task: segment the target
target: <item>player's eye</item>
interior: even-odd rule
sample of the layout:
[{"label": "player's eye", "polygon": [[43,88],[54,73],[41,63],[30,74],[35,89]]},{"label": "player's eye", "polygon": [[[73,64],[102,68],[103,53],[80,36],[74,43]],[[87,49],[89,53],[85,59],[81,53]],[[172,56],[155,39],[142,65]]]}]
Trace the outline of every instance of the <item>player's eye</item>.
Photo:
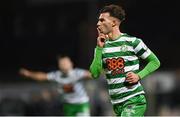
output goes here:
[{"label": "player's eye", "polygon": [[102,18],[100,19],[98,20],[102,22],[105,20]]}]

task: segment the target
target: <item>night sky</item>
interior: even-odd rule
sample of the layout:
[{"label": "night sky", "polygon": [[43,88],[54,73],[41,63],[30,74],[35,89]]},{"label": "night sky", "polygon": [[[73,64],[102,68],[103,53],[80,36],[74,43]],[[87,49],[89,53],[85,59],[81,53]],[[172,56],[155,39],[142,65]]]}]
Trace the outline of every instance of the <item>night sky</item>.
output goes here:
[{"label": "night sky", "polygon": [[77,67],[88,68],[91,62],[96,44],[96,25],[98,14],[98,10],[103,6],[111,3],[122,4],[126,11],[126,20],[122,25],[121,30],[129,34],[143,39],[147,46],[157,55],[161,62],[161,70],[174,70],[180,68],[180,63],[178,62],[180,59],[180,40],[178,36],[179,32],[180,22],[179,14],[180,9],[176,0],[167,1],[163,0],[122,0],[110,2],[101,0],[97,1],[93,0],[88,2],[84,0],[58,2],[57,0],[53,0],[53,2],[47,2],[49,0],[44,0],[46,2],[31,0],[15,0],[13,1],[0,1],[0,8],[1,12],[0,19],[0,54],[1,52],[0,61],[0,75],[1,81],[11,81],[19,77],[18,72],[19,68],[24,67],[35,70],[49,71],[57,68],[56,63],[56,56],[59,54],[66,54],[71,57]]}]

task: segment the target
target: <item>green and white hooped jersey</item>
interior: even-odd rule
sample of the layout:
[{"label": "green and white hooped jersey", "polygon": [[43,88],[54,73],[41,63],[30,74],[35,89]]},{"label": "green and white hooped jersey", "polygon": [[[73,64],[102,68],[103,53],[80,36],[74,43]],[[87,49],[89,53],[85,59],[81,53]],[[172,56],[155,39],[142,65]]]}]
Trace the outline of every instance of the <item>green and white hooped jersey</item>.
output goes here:
[{"label": "green and white hooped jersey", "polygon": [[63,97],[66,103],[75,104],[80,104],[84,103],[89,102],[89,97],[88,97],[83,84],[83,80],[80,80],[84,78],[85,70],[77,68],[74,69],[67,74],[65,76],[61,71],[57,70],[59,71],[49,72],[48,75],[48,80],[54,81],[58,83],[58,92],[64,95],[63,96]]},{"label": "green and white hooped jersey", "polygon": [[103,67],[105,71],[107,79],[109,91],[110,96],[112,104],[115,104],[123,102],[129,99],[130,98],[140,94],[144,94],[144,91],[139,81],[138,83],[131,86],[129,86],[125,85],[125,79],[126,73],[131,71],[137,73],[139,70],[139,58],[146,59],[151,53],[150,49],[144,44],[142,40],[135,37],[128,36],[127,34],[123,33],[120,37],[115,40],[107,40],[104,47],[102,51],[102,59]]}]

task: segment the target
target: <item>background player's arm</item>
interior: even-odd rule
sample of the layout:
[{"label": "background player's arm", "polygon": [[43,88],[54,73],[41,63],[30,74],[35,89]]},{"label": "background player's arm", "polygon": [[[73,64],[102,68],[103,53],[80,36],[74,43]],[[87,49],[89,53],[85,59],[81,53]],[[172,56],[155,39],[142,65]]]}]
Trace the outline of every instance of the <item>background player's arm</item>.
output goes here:
[{"label": "background player's arm", "polygon": [[39,72],[31,71],[23,68],[21,69],[20,69],[19,73],[24,76],[28,78],[35,79],[33,80],[43,81],[48,80],[47,75],[48,74],[43,72]]},{"label": "background player's arm", "polygon": [[91,73],[87,70],[86,70],[83,77],[86,77],[84,78],[88,79],[92,78]]}]

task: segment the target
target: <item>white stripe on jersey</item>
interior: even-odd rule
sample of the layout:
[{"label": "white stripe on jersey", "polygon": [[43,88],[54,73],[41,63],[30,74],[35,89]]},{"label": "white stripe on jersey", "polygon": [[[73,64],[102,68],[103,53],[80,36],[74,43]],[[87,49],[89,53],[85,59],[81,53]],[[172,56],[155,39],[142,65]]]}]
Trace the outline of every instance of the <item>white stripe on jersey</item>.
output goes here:
[{"label": "white stripe on jersey", "polygon": [[113,100],[111,100],[111,103],[114,104],[120,103],[125,101],[128,100],[128,99],[140,94],[144,94],[144,91],[143,91],[136,93],[132,95],[125,97],[121,99]]},{"label": "white stripe on jersey", "polygon": [[135,53],[139,52],[144,46],[144,44],[141,40],[140,42],[136,48],[134,49]]},{"label": "white stripe on jersey", "polygon": [[121,83],[125,81],[125,77],[120,78],[110,79],[107,79],[108,84],[116,84]]},{"label": "white stripe on jersey", "polygon": [[[106,53],[111,53],[118,52],[122,51],[123,46],[119,46],[117,47],[113,47],[103,48],[102,54],[103,52],[103,54]],[[126,44],[125,48],[126,46],[126,51],[129,51],[134,52],[134,50],[132,46],[127,46]]]},{"label": "white stripe on jersey", "polygon": [[140,57],[143,59],[145,59],[152,53],[150,49],[149,49],[143,53]]},{"label": "white stripe on jersey", "polygon": [[116,94],[125,93],[127,92],[136,90],[140,85],[141,87],[141,84],[139,83],[135,85],[134,84],[131,88],[125,87],[123,87],[115,89],[109,89],[109,94],[112,95]]}]

